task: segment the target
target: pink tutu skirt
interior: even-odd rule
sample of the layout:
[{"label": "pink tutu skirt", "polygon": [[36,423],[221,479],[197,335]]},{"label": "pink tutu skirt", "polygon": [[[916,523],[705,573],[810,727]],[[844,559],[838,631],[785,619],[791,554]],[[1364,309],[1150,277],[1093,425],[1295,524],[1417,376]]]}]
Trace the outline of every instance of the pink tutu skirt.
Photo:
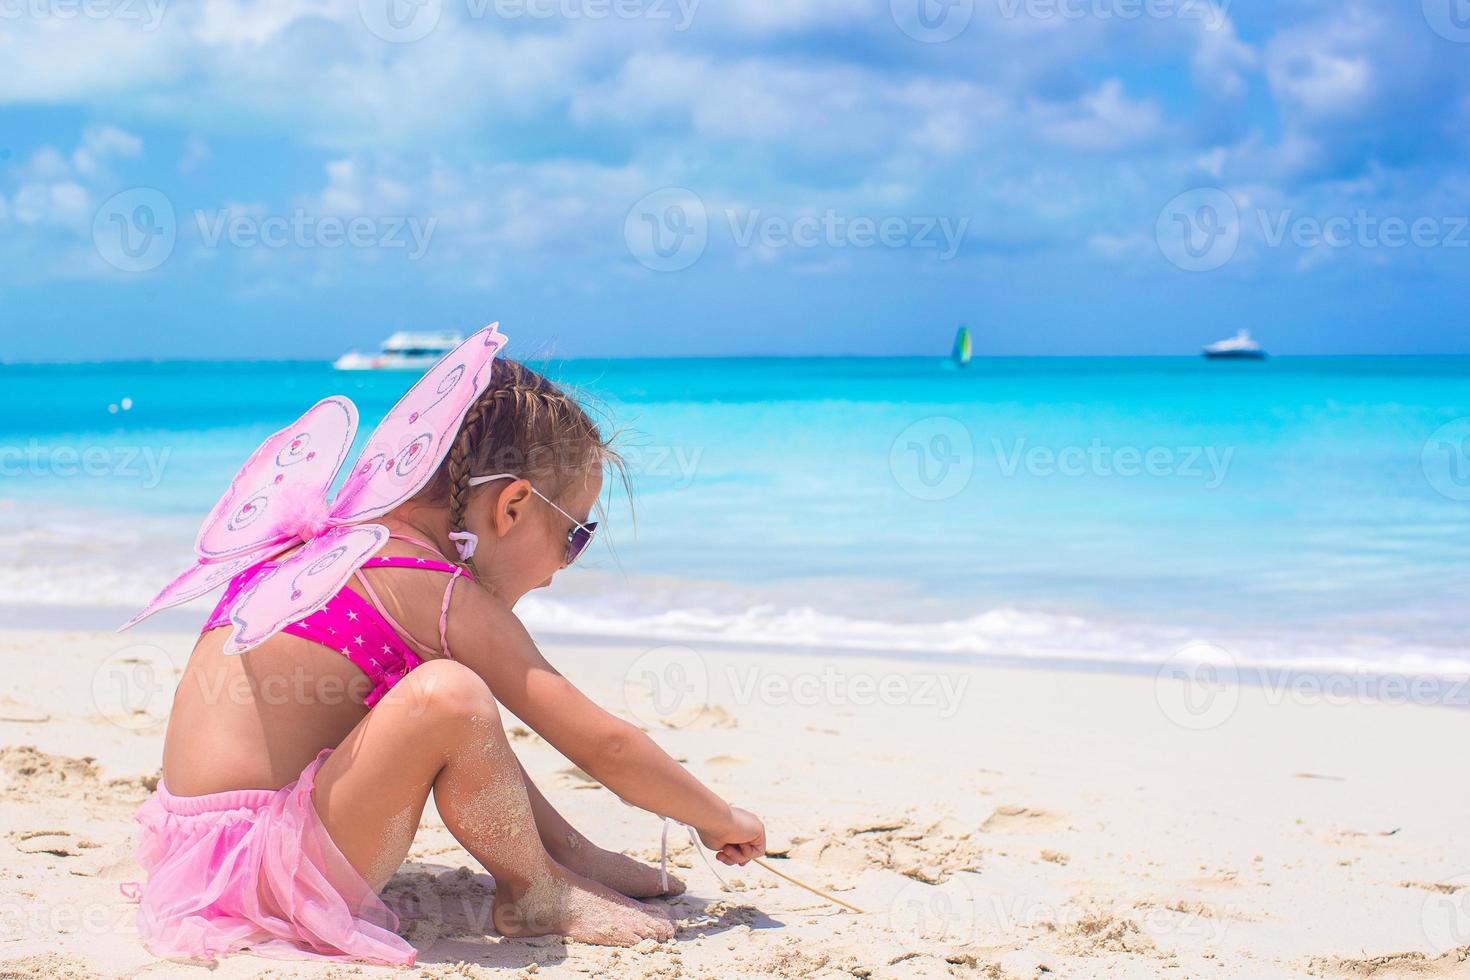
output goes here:
[{"label": "pink tutu skirt", "polygon": [[173,796],[162,783],[135,815],[141,827],[137,857],[149,880],[135,891],[140,904],[137,922],[142,941],[156,957],[210,959],[241,950],[274,957],[356,960],[395,965],[413,965],[415,949],[395,932],[399,921],[331,840],[314,806],[312,795],[316,775],[331,749],[321,752],[296,781],[278,790],[242,790],[191,797]]}]

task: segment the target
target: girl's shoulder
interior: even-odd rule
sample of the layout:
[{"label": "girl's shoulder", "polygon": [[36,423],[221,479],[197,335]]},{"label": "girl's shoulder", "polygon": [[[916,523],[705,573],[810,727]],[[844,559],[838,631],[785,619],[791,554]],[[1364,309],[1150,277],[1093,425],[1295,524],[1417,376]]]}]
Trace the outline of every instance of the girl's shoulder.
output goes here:
[{"label": "girl's shoulder", "polygon": [[466,570],[394,539],[376,556],[390,561],[365,566],[361,571],[375,595],[391,617],[416,639],[442,652],[446,637],[450,645],[449,656],[455,656],[455,648],[471,643],[477,645],[497,632],[497,625],[519,632],[520,623],[509,605],[487,589]]}]

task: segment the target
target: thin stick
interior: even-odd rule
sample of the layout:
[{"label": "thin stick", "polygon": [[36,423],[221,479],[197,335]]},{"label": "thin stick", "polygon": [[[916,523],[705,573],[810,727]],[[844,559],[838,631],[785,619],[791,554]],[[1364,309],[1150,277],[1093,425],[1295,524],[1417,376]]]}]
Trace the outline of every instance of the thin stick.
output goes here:
[{"label": "thin stick", "polygon": [[778,870],[762,859],[754,858],[753,862],[766,870],[782,879],[841,907],[858,914],[864,914],[862,910],[842,900],[819,889],[798,880]]}]

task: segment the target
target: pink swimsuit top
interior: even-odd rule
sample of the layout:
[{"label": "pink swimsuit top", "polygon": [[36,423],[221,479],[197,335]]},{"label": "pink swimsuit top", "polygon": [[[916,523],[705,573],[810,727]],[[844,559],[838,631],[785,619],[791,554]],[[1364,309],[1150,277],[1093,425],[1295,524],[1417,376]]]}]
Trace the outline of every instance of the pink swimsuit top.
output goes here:
[{"label": "pink swimsuit top", "polygon": [[[374,685],[364,702],[371,709],[397,682],[422,663],[425,656],[450,656],[446,633],[449,606],[456,578],[468,575],[463,568],[444,561],[410,557],[374,557],[365,562],[362,568],[415,568],[450,574],[441,607],[439,630],[441,646],[438,652],[415,639],[389,614],[361,571],[355,575],[366,596],[345,585],[323,608],[281,630],[338,651],[366,674]],[[228,624],[231,605],[273,564],[269,559],[238,574],[230,582],[218,605],[202,629],[202,633]],[[423,548],[437,555],[435,548],[419,540],[395,534],[391,537]]]}]

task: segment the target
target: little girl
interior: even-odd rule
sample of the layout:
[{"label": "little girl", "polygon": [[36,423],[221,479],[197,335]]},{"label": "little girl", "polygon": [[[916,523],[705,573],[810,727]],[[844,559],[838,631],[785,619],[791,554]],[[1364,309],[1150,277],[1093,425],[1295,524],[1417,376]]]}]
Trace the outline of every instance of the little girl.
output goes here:
[{"label": "little girl", "polygon": [[[139,860],[149,877],[140,890],[139,930],[150,950],[159,956],[212,958],[233,951],[413,964],[415,949],[394,932],[398,919],[377,895],[406,856],[430,793],[450,832],[495,878],[492,924],[504,936],[560,935],[587,943],[619,945],[671,938],[674,924],[659,910],[636,900],[661,894],[659,870],[594,845],[566,821],[528,779],[507,742],[498,708],[502,704],[575,764],[629,803],[690,825],[723,863],[741,865],[764,853],[765,832],[760,819],[721,800],[633,725],[601,709],[545,659],[513,611],[516,602],[572,563],[596,530],[589,517],[614,454],[586,412],[556,385],[519,363],[497,358],[434,476],[417,495],[378,520],[393,536],[330,603],[238,657],[226,654],[230,605],[269,561],[238,573],[194,648],[174,698],[158,789],[139,811]],[[455,564],[456,544],[478,539],[471,556]],[[669,894],[684,887],[670,877]]]}]

